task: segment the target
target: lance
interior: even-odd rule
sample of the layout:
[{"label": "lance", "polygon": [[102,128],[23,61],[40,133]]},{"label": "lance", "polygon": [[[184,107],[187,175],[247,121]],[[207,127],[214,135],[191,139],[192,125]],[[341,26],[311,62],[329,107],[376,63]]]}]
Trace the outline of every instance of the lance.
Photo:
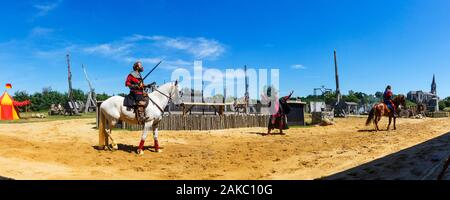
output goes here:
[{"label": "lance", "polygon": [[152,70],[148,73],[147,74],[142,80],[145,80],[158,66],[162,63],[162,59]]}]

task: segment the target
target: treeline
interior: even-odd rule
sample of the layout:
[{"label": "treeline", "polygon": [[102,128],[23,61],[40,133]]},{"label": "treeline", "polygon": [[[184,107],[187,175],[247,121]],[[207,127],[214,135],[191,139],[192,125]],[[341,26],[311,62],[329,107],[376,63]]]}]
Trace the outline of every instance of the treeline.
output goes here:
[{"label": "treeline", "polygon": [[439,109],[441,110],[445,110],[450,111],[450,97],[446,97],[448,98],[442,99],[439,103]]},{"label": "treeline", "polygon": [[[68,100],[68,93],[62,93],[57,91],[53,91],[49,86],[49,88],[45,88],[40,92],[36,92],[33,94],[29,94],[25,91],[18,91],[14,93],[13,97],[15,101],[21,101],[30,100],[32,105],[29,106],[29,110],[34,111],[41,111],[48,110],[52,104],[59,104],[64,105]],[[86,102],[88,94],[83,91],[79,89],[74,89],[73,92],[74,100],[79,101]],[[109,98],[110,96],[104,93],[100,94],[96,94],[97,101],[103,101]]]},{"label": "treeline", "polygon": [[[49,87],[50,88],[45,88],[40,92],[36,92],[33,94],[29,94],[25,91],[18,91],[14,93],[13,98],[17,101],[21,101],[30,100],[32,104],[28,107],[32,111],[39,111],[48,110],[52,104],[63,104],[68,101],[68,92],[63,93],[53,90]],[[349,91],[348,95],[342,95],[343,100],[347,102],[353,102],[357,103],[361,105],[370,105],[382,101],[383,97],[383,92],[377,92],[374,94],[367,94],[360,92]],[[308,103],[312,101],[325,101],[326,104],[331,104],[337,101],[335,92],[328,92],[324,94],[316,96],[310,95],[306,97],[302,97],[301,100]],[[87,93],[80,89],[74,89],[73,92],[74,100],[79,101],[86,102],[88,93]],[[450,110],[450,97],[441,100],[439,103],[440,110],[446,109]],[[96,94],[97,101],[103,101],[111,97],[111,96],[105,93],[100,94]],[[410,101],[407,101],[407,106],[415,106],[416,104]],[[127,94],[120,93],[119,96],[124,96]],[[216,97],[216,99],[220,99],[223,97]],[[229,98],[230,101],[235,98]]]},{"label": "treeline", "polygon": [[[368,94],[361,92],[354,92],[351,89],[347,95],[342,95],[342,100],[346,102],[352,102],[357,103],[361,105],[370,105],[376,103],[381,102],[383,98],[383,92],[377,92],[374,94]],[[306,96],[308,97],[301,98],[301,100],[308,103],[312,101],[323,101],[327,104],[331,104],[337,101],[336,94],[334,91],[332,92],[327,92],[321,95],[316,96],[312,95]],[[407,100],[407,106],[414,106],[417,105],[413,102]]]}]

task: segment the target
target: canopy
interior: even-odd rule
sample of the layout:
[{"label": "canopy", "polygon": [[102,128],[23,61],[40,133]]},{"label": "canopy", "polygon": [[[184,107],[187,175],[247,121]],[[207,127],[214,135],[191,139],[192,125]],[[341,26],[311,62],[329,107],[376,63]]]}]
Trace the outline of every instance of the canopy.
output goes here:
[{"label": "canopy", "polygon": [[28,105],[32,102],[29,101],[19,102],[14,101],[12,97],[6,92],[4,92],[2,96],[0,98],[0,120],[17,120],[20,118],[18,109],[16,108],[19,107],[20,107]]}]

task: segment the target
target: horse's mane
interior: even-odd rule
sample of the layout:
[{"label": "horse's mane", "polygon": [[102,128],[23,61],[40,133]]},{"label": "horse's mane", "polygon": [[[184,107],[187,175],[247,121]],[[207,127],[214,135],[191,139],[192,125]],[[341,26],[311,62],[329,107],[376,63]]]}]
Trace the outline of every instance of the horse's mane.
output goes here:
[{"label": "horse's mane", "polygon": [[165,89],[174,85],[172,84],[175,82],[167,82],[169,83],[164,83],[166,84],[161,85],[158,87],[156,88],[159,90]]},{"label": "horse's mane", "polygon": [[396,98],[395,96],[393,100],[395,105],[396,103],[397,105],[397,106],[404,103],[405,101],[405,96],[401,94],[397,95]]},{"label": "horse's mane", "polygon": [[397,95],[394,99],[405,99],[405,96],[401,94]]}]

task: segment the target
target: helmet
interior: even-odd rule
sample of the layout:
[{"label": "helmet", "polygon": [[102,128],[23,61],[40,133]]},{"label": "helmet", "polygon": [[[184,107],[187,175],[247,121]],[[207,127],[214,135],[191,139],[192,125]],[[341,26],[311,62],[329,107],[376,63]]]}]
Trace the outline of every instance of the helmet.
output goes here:
[{"label": "helmet", "polygon": [[391,88],[391,86],[390,85],[386,85],[388,86],[385,88],[390,90]]}]

